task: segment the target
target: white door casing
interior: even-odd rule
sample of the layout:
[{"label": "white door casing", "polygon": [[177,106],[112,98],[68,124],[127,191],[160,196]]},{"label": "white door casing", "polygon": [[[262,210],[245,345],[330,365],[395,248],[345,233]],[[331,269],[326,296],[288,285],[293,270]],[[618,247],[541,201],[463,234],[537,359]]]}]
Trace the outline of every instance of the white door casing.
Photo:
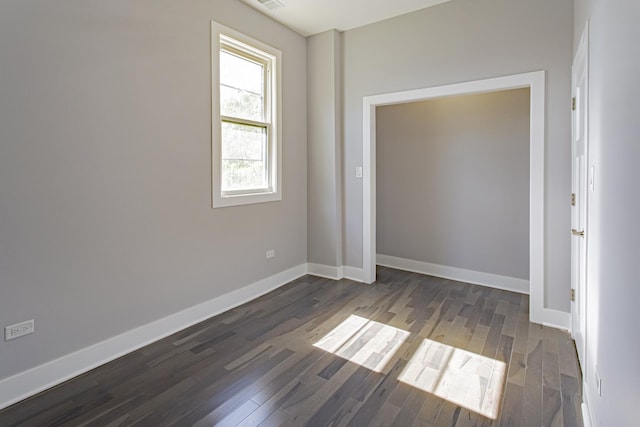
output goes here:
[{"label": "white door casing", "polygon": [[363,97],[363,266],[365,283],[373,283],[376,279],[376,143],[376,107],[384,105],[389,105],[457,95],[479,93],[527,87],[531,89],[530,108],[530,221],[529,227],[530,285],[530,321],[563,328],[569,328],[569,314],[544,307],[544,158],[545,136],[545,71],[533,72],[401,92],[367,96]]},{"label": "white door casing", "polygon": [[571,332],[576,344],[577,352],[584,375],[586,351],[586,303],[588,294],[587,283],[587,242],[588,238],[587,223],[588,173],[588,29],[587,25],[582,35],[572,67],[572,193],[571,226],[572,237],[571,250],[571,285],[574,296],[571,306]]}]

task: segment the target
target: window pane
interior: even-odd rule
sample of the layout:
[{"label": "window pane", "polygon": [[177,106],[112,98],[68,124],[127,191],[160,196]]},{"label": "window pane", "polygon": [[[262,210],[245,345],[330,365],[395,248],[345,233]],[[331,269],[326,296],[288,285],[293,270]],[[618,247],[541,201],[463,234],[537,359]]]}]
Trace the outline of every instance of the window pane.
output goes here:
[{"label": "window pane", "polygon": [[222,178],[221,191],[231,191],[257,189],[264,189],[268,187],[267,174],[268,163],[267,158],[267,138],[266,127],[260,127],[226,122],[222,122]]},{"label": "window pane", "polygon": [[244,58],[225,51],[220,51],[221,114],[256,121],[264,121],[264,66]]},{"label": "window pane", "polygon": [[263,98],[258,95],[227,86],[221,85],[220,90],[221,112],[222,115],[256,121],[264,121],[264,115]]}]

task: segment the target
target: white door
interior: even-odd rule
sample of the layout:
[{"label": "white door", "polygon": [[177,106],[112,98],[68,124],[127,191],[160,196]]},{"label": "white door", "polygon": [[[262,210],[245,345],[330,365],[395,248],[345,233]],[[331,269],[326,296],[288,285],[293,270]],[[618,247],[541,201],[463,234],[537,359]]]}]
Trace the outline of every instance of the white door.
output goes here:
[{"label": "white door", "polygon": [[585,28],[572,68],[572,164],[571,229],[572,271],[571,275],[572,297],[572,334],[575,341],[579,359],[582,367],[585,368],[586,314],[587,282],[586,272],[587,252],[587,209],[588,175],[587,167],[588,145],[588,120],[587,71],[588,57],[587,36],[588,32]]}]

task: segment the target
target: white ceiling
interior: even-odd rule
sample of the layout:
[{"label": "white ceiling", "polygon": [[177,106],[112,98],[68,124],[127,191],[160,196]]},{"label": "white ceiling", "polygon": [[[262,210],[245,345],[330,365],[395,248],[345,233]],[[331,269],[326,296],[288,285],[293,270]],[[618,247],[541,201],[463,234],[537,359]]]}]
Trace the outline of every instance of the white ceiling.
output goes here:
[{"label": "white ceiling", "polygon": [[308,36],[332,29],[343,31],[411,12],[451,0],[278,0],[286,6],[275,10],[270,10],[255,0],[241,0],[251,6],[304,36]]}]

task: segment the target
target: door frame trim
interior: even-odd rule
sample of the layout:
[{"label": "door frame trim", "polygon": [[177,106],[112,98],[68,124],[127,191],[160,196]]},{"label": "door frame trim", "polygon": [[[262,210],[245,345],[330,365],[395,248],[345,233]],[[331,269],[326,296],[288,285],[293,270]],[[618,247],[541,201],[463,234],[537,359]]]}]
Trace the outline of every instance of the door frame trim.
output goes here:
[{"label": "door frame trim", "polygon": [[407,91],[368,96],[363,97],[363,258],[364,282],[373,283],[376,279],[376,110],[378,106],[398,104],[459,95],[471,94],[530,87],[530,206],[529,239],[530,273],[529,277],[530,317],[531,321],[569,329],[569,314],[545,308],[544,269],[545,265],[544,256],[544,200],[545,196],[544,181],[545,131],[545,95],[546,89],[545,70],[531,72]]}]

